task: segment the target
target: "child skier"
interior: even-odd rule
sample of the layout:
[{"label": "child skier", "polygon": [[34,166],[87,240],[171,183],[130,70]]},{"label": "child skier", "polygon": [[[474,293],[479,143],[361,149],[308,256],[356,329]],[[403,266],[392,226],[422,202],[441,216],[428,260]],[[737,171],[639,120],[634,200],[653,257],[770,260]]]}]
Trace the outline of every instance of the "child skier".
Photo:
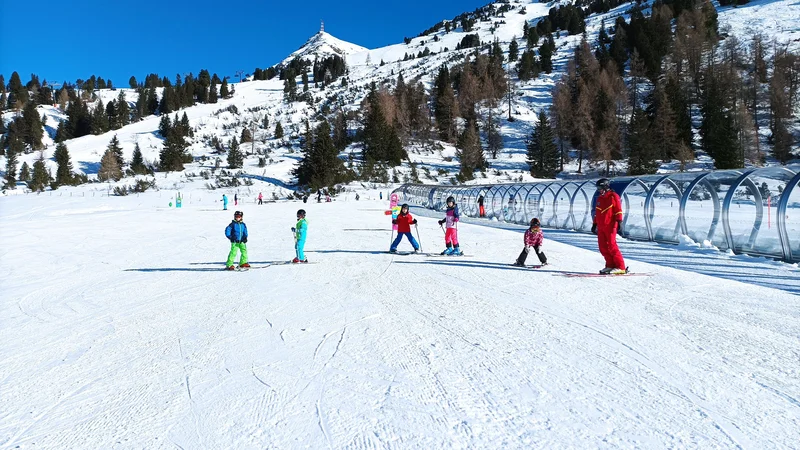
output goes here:
[{"label": "child skier", "polygon": [[410,225],[416,225],[417,221],[409,212],[409,204],[402,204],[400,212],[396,219],[392,219],[392,223],[397,225],[397,237],[391,245],[390,248],[390,253],[397,253],[397,247],[405,235],[413,246],[415,252],[419,252],[419,245],[412,234],[410,229]]},{"label": "child skier", "polygon": [[243,213],[240,211],[236,211],[232,222],[226,227],[225,232],[226,237],[231,241],[231,249],[228,256],[226,264],[226,270],[235,270],[233,263],[239,250],[241,253],[239,264],[239,269],[246,269],[250,268],[248,261],[248,257],[246,245],[248,238],[248,231],[246,225],[243,221]]},{"label": "child skier", "polygon": [[295,240],[296,256],[292,261],[292,263],[308,263],[308,261],[305,257],[304,252],[304,247],[306,240],[308,224],[305,218],[306,214],[305,210],[301,209],[297,211],[297,218],[298,220],[295,226],[290,229],[295,235]]},{"label": "child skier", "polygon": [[543,234],[540,227],[540,222],[538,218],[535,218],[531,220],[529,229],[524,232],[524,244],[525,246],[514,264],[516,266],[524,267],[526,259],[532,247],[535,252],[543,266],[547,264],[547,259],[544,253],[539,250],[543,243]]},{"label": "child skier", "polygon": [[459,256],[463,255],[459,246],[457,232],[457,224],[460,218],[458,207],[455,203],[455,198],[451,196],[446,199],[447,206],[446,215],[444,219],[437,221],[441,225],[446,224],[445,239],[447,248],[440,254],[444,255],[452,255]]}]

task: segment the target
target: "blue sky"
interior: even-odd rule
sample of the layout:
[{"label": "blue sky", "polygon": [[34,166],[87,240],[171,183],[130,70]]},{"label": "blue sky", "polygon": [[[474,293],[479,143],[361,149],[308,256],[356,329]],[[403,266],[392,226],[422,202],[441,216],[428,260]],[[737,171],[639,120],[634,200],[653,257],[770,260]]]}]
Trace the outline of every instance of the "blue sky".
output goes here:
[{"label": "blue sky", "polygon": [[404,36],[413,37],[438,22],[487,4],[490,0],[409,0],[389,2],[359,0],[331,1],[250,1],[226,2],[203,0],[144,0],[133,2],[108,0],[38,1],[0,0],[0,71],[8,82],[12,72],[17,71],[25,84],[35,72],[41,80],[74,82],[78,78],[86,79],[93,74],[113,81],[114,85],[126,87],[131,74],[141,81],[148,72],[170,76],[207,69],[212,73],[234,76],[236,69],[251,73],[255,67],[265,68],[275,64],[303,45],[306,40],[319,30],[320,20],[325,20],[325,30],[338,38],[369,48],[374,48],[402,42]]}]

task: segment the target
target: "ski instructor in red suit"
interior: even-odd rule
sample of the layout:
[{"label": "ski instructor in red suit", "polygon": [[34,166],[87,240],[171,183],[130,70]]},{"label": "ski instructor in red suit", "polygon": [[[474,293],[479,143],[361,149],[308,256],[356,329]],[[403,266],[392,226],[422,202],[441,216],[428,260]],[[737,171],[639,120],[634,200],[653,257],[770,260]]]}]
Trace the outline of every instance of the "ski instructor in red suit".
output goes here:
[{"label": "ski instructor in red suit", "polygon": [[601,274],[615,274],[628,273],[625,263],[616,241],[616,235],[622,224],[623,214],[619,195],[611,189],[609,179],[601,178],[596,183],[598,194],[595,214],[591,231],[597,235],[599,249],[605,260],[605,268],[600,271]]}]

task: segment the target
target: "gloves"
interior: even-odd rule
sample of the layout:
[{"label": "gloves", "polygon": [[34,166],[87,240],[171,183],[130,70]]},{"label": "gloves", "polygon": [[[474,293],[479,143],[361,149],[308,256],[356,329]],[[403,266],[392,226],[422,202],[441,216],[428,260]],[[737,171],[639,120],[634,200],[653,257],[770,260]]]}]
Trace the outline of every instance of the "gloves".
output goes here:
[{"label": "gloves", "polygon": [[231,238],[229,239],[232,244],[237,242],[234,240],[236,239]]},{"label": "gloves", "polygon": [[621,222],[617,222],[616,228],[616,232],[619,236],[623,236]]},{"label": "gloves", "polygon": [[444,219],[440,220],[437,222],[441,225],[442,225],[447,221]]},{"label": "gloves", "polygon": [[294,227],[292,227],[291,230],[292,232],[296,232],[296,228]]},{"label": "gloves", "polygon": [[592,234],[598,235],[597,234],[597,224],[595,223],[592,224],[591,230]]},{"label": "gloves", "polygon": [[240,241],[243,243],[247,243],[248,240],[246,236]]},{"label": "gloves", "polygon": [[392,224],[397,224],[397,220],[395,219],[393,219],[392,222]]},{"label": "gloves", "polygon": [[416,225],[418,223],[417,219],[413,219],[412,224]]}]

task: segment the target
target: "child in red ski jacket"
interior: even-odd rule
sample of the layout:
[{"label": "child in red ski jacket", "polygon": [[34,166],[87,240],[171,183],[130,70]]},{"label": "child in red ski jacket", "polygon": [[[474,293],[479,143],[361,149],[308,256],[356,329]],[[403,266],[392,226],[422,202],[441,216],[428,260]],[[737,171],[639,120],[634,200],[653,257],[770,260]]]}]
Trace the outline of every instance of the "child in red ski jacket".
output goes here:
[{"label": "child in red ski jacket", "polygon": [[390,253],[396,253],[399,244],[404,236],[406,236],[413,246],[415,252],[419,252],[419,245],[415,239],[411,232],[411,225],[416,225],[417,221],[409,212],[409,204],[402,204],[400,212],[396,219],[393,219],[392,223],[397,225],[397,236],[390,246]]},{"label": "child in red ski jacket", "polygon": [[525,246],[514,264],[516,266],[525,267],[525,261],[531,249],[533,249],[537,255],[542,265],[547,265],[547,259],[544,253],[540,249],[543,243],[543,233],[540,227],[540,222],[538,218],[533,218],[530,223],[530,228],[524,233],[524,244]]}]

